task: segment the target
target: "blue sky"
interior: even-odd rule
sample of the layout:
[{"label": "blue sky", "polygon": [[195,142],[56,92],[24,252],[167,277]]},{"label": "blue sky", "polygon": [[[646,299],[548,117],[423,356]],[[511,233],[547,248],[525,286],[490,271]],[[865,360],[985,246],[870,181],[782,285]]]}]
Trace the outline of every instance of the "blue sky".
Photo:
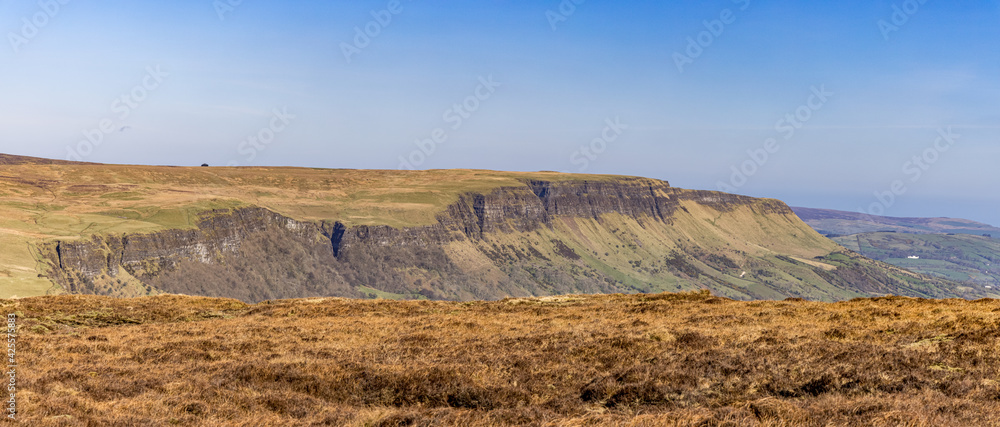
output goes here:
[{"label": "blue sky", "polygon": [[0,152],[111,163],[191,165],[284,165],[337,168],[473,168],[627,174],[660,178],[684,188],[717,189],[784,200],[791,204],[903,216],[962,216],[1000,226],[1000,167],[1000,4],[996,1],[845,1],[831,2],[751,1],[653,2],[483,0],[476,2],[409,1],[238,1],[180,0],[173,2],[49,0],[39,2],[0,0],[0,26],[5,42],[0,48]]}]

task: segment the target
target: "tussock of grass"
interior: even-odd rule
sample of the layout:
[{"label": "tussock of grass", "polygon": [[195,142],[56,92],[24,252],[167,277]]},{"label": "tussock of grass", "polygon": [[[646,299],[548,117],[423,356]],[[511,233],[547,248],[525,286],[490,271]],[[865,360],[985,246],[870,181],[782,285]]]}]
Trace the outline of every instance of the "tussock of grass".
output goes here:
[{"label": "tussock of grass", "polygon": [[929,300],[893,297],[822,303],[797,300],[737,302],[701,292],[674,294],[585,296],[510,299],[496,302],[366,301],[333,298],[273,301],[252,305],[230,300],[167,295],[134,299],[56,296],[0,301],[5,311],[19,313],[20,418],[29,425],[554,425],[807,425],[995,425],[1000,423],[1000,383],[997,376],[1000,301]]}]

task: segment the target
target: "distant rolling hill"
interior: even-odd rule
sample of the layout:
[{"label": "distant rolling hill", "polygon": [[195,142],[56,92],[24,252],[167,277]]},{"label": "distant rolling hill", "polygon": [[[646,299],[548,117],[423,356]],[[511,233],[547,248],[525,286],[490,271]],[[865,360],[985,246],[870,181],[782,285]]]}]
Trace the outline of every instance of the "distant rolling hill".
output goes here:
[{"label": "distant rolling hill", "polygon": [[843,246],[866,257],[878,260],[912,271],[961,282],[989,290],[1000,287],[1000,228],[970,220],[950,218],[905,218],[874,216],[858,213],[824,209],[793,207],[795,213],[818,232],[827,236]]},{"label": "distant rolling hill", "polygon": [[706,289],[732,299],[782,299],[790,296],[827,301],[888,294],[928,297],[981,297],[997,295],[976,287],[911,272],[849,252],[811,229],[782,201],[676,188],[661,180],[625,176],[456,170],[411,171],[284,168],[175,167],[80,164],[0,155],[0,297],[68,293],[132,296],[168,293],[237,298],[246,302],[315,296],[466,300],[582,293],[632,293]]},{"label": "distant rolling hill", "polygon": [[818,232],[825,235],[848,235],[871,232],[892,231],[907,233],[937,233],[944,234],[949,233],[982,235],[987,234],[1000,239],[1000,228],[986,224],[964,219],[946,218],[905,218],[878,216],[855,212],[799,207],[791,207],[796,215]]},{"label": "distant rolling hill", "polygon": [[1000,287],[1000,240],[986,237],[966,234],[913,234],[878,232],[836,237],[832,239],[847,248],[871,258],[880,260],[913,271],[951,280],[971,283],[981,286]]},{"label": "distant rolling hill", "polygon": [[22,156],[18,156],[0,153],[0,165],[70,165],[75,164],[79,165],[84,163],[74,162],[59,160]]}]

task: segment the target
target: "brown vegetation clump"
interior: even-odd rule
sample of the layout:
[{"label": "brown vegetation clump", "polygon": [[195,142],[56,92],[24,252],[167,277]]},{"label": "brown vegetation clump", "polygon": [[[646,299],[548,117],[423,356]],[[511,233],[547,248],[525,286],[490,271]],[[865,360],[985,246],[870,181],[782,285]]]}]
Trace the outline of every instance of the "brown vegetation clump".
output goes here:
[{"label": "brown vegetation clump", "polygon": [[232,425],[236,426],[280,425],[389,426],[471,425],[649,426],[664,425],[739,426],[913,425],[1000,425],[1000,354],[997,342],[1000,324],[1000,301],[930,300],[890,297],[824,304],[799,300],[738,302],[701,293],[554,297],[467,303],[330,299],[285,300],[248,305],[232,300],[174,296],[116,299],[101,297],[61,296],[0,301],[4,311],[18,315],[18,419],[32,426]]}]

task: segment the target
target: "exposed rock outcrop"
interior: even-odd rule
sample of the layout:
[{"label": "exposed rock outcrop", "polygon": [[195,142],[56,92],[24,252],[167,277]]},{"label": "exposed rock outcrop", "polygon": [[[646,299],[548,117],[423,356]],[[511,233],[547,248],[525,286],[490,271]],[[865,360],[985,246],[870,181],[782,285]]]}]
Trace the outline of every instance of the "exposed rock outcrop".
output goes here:
[{"label": "exposed rock outcrop", "polygon": [[[716,235],[712,243],[691,242],[702,232],[717,232],[713,228],[674,229],[678,215],[692,216],[683,203],[702,205],[721,216],[744,207],[756,217],[747,226],[799,227],[802,233],[810,233],[783,202],[714,192],[673,189],[667,182],[638,178],[597,181],[525,181],[522,186],[496,188],[488,193],[466,193],[437,215],[436,224],[398,229],[383,225],[349,225],[334,218],[318,223],[298,221],[260,207],[205,212],[195,229],[117,236],[94,236],[88,241],[58,242],[45,249],[52,266],[51,277],[70,292],[117,294],[165,292],[232,297],[252,302],[266,299],[332,295],[355,297],[387,295],[441,299],[479,299],[566,293],[626,292],[709,288],[739,299],[803,295],[810,280],[850,287],[834,273],[788,258],[787,263],[796,267],[796,273],[763,275],[782,260],[755,257],[722,241],[733,236]],[[813,244],[821,238],[814,233],[794,238]],[[764,247],[769,242],[746,242],[747,247]],[[761,274],[743,279],[747,270]],[[686,221],[702,228],[702,221]]]}]

